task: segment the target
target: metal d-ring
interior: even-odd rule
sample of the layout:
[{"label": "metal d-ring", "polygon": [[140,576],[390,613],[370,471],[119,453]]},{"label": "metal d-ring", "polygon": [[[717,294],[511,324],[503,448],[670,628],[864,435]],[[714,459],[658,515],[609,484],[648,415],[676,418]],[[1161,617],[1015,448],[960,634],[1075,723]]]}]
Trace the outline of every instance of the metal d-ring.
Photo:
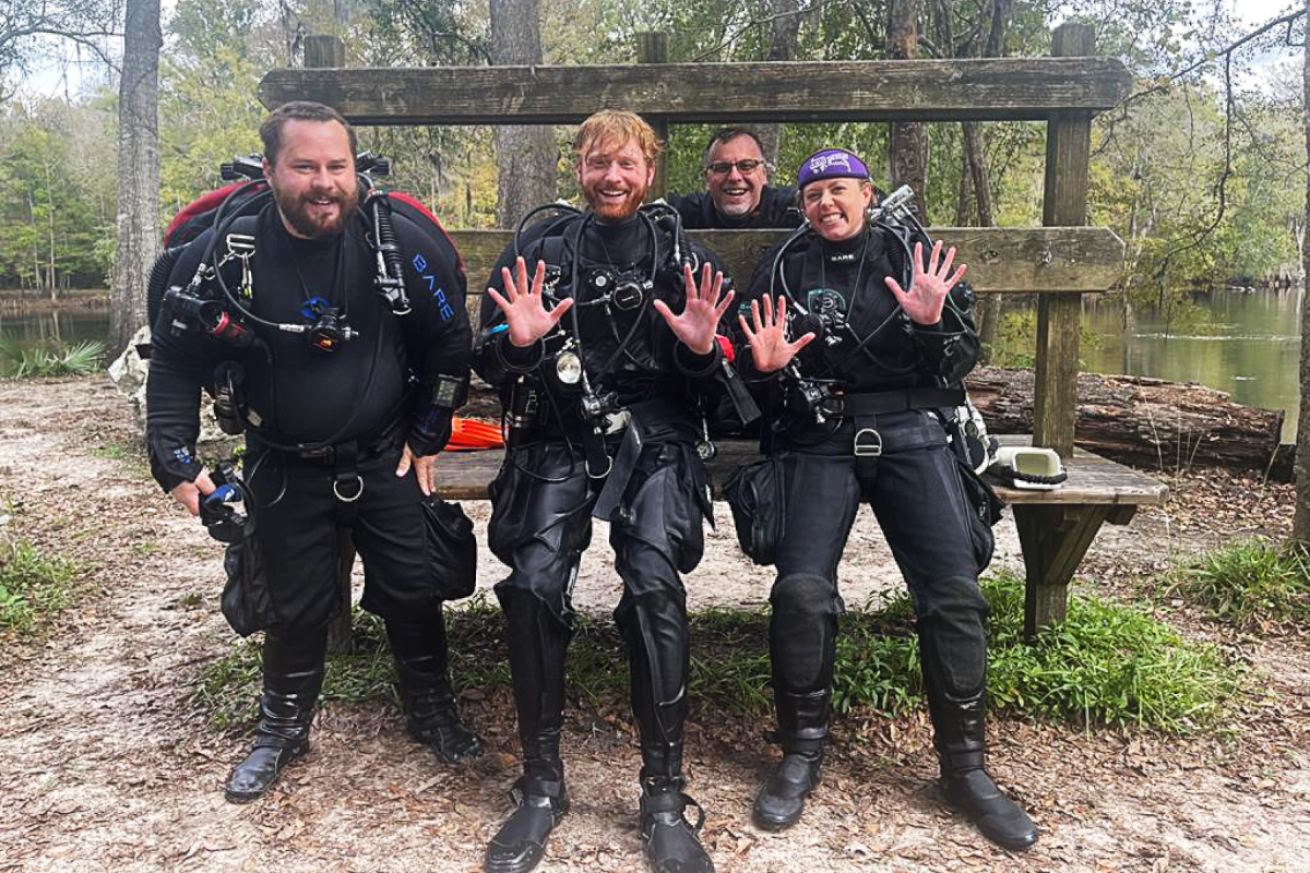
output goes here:
[{"label": "metal d-ring", "polygon": [[607,477],[612,470],[614,461],[613,458],[606,454],[607,467],[606,467],[605,471],[598,475],[593,473],[590,468],[589,458],[585,463],[587,475],[593,479],[601,479]]},{"label": "metal d-ring", "polygon": [[364,492],[365,485],[361,475],[355,474],[354,478],[358,487],[353,496],[347,497],[342,495],[339,488],[341,479],[334,479],[332,486],[334,494],[338,500],[344,503],[352,503],[358,500]]}]

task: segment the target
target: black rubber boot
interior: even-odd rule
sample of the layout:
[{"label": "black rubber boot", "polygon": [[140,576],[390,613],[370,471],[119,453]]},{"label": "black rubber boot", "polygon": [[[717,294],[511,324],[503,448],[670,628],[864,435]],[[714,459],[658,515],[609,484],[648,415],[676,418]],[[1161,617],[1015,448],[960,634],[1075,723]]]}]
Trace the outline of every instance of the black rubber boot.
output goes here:
[{"label": "black rubber boot", "polygon": [[[625,640],[629,659],[631,701],[640,736],[643,765],[640,776],[642,788],[639,822],[648,864],[655,873],[712,873],[714,866],[698,837],[706,818],[700,806],[683,791],[685,780],[682,773],[683,731],[687,705],[686,686],[690,668],[689,637],[684,598],[678,593],[648,593],[636,597],[625,591],[614,617]],[[699,811],[695,825],[686,820],[685,811],[689,805]]]},{"label": "black rubber boot", "polygon": [[443,616],[439,612],[434,623],[412,624],[390,621],[386,622],[387,635],[395,658],[408,731],[415,740],[428,746],[446,763],[457,764],[478,757],[483,751],[481,740],[462,723],[449,679],[447,642]]},{"label": "black rubber boot", "polygon": [[225,789],[225,800],[234,803],[248,803],[264,795],[286,767],[307,752],[315,702],[322,686],[326,640],[326,631],[313,631],[309,635],[286,639],[270,631],[266,635],[263,651],[263,674],[264,690],[260,702],[261,720],[257,730],[254,749],[231,773]]},{"label": "black rubber boot", "polygon": [[833,579],[813,573],[789,573],[778,577],[771,594],[770,652],[778,730],[772,740],[782,746],[784,758],[757,795],[753,816],[756,826],[774,832],[793,826],[801,817],[807,797],[819,783],[827,736],[839,617],[842,608]]},{"label": "black rubber boot", "polygon": [[534,868],[542,859],[547,838],[568,811],[569,805],[566,787],[562,781],[546,781],[525,775],[517,781],[511,793],[518,807],[501,827],[488,846],[485,856],[484,869],[487,873],[526,873]]},{"label": "black rubber boot", "polygon": [[926,689],[934,731],[934,744],[940,759],[940,785],[944,796],[951,805],[965,814],[989,840],[1011,851],[1024,851],[1038,841],[1038,831],[1025,811],[1002,793],[985,770],[985,668],[975,688],[950,689],[936,635],[921,622],[920,638]]},{"label": "black rubber boot", "polygon": [[518,806],[489,843],[483,862],[486,873],[527,873],[541,861],[548,836],[568,810],[569,804],[559,749],[564,697],[564,661],[573,629],[557,618],[543,602],[531,592],[500,585],[496,590],[507,620],[510,665],[526,774],[516,782],[512,794]]},{"label": "black rubber boot", "polygon": [[[640,803],[639,827],[645,844],[645,855],[650,869],[656,873],[714,873],[714,864],[698,838],[705,822],[705,813],[698,803],[682,791],[683,780],[652,779],[642,778],[643,791]],[[694,824],[688,821],[685,814],[687,807],[693,807],[697,812],[697,820]]]},{"label": "black rubber boot", "polygon": [[828,689],[808,694],[795,694],[779,691],[775,693],[779,730],[776,738],[785,753],[783,759],[757,796],[754,807],[754,822],[764,830],[777,831],[791,827],[802,817],[805,801],[820,780],[828,727],[828,712],[831,693]]}]

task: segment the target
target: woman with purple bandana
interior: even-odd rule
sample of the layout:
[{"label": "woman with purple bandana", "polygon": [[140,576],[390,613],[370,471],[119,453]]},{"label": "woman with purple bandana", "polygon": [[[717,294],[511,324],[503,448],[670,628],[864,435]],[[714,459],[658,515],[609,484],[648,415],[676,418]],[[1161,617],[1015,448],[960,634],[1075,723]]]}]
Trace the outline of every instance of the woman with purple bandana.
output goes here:
[{"label": "woman with purple bandana", "polygon": [[783,760],[757,797],[753,816],[760,827],[777,831],[795,824],[819,779],[827,733],[839,615],[844,611],[835,573],[860,502],[870,504],[906,580],[916,611],[922,666],[945,797],[990,839],[1008,849],[1024,850],[1037,842],[1037,830],[1023,810],[1001,793],[985,770],[986,604],[976,577],[990,557],[990,532],[980,530],[964,492],[961,467],[947,441],[943,411],[963,403],[962,379],[976,364],[979,345],[971,313],[974,293],[960,281],[967,268],[952,269],[956,250],[934,244],[929,251],[904,228],[869,220],[875,194],[866,165],[849,150],[825,149],[804,160],[798,175],[799,198],[808,225],[772,248],[763,258],[739,313],[740,332],[751,353],[737,356],[744,373],[759,389],[767,423],[761,447],[782,483],[784,523],[772,557],[778,571],[771,595],[770,654]]}]

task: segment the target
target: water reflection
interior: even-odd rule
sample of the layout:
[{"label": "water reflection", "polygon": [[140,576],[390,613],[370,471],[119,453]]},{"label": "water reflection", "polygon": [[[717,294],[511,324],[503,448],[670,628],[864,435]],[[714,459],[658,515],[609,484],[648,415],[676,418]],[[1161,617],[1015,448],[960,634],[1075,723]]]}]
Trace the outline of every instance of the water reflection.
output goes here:
[{"label": "water reflection", "polygon": [[1299,404],[1300,310],[1304,289],[1252,291],[1220,290],[1193,298],[1193,308],[1180,312],[1127,306],[1122,299],[1097,295],[1084,297],[1084,330],[1098,337],[1096,346],[1084,343],[1081,354],[1083,369],[1097,373],[1151,376],[1173,381],[1192,381],[1229,393],[1236,403],[1286,411],[1282,440],[1294,440]]},{"label": "water reflection", "polygon": [[[0,311],[0,338],[17,346],[18,351],[27,351],[37,348],[74,344],[87,340],[103,342],[108,334],[110,315],[107,310],[79,310],[53,310],[37,313],[9,314]],[[0,358],[0,374],[7,374],[11,366],[10,360]]]}]

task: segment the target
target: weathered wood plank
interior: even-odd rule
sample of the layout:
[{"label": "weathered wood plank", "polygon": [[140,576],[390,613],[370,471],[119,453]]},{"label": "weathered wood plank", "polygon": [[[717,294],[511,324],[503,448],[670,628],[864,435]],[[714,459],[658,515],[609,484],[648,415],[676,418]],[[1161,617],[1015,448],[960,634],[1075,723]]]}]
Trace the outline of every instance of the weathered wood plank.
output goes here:
[{"label": "weathered wood plank", "polygon": [[[980,292],[1017,292],[1060,293],[1104,291],[1118,280],[1122,268],[1124,243],[1107,228],[942,228],[930,228],[932,235],[958,247],[957,261],[969,264],[969,282]],[[723,259],[740,287],[748,282],[762,253],[781,235],[779,231],[741,231],[717,230],[690,232]],[[466,261],[471,294],[480,293],[497,258],[512,239],[511,231],[462,230],[450,232]]]},{"label": "weathered wood plank", "polygon": [[949,120],[1041,120],[1057,112],[1096,112],[1110,109],[1126,96],[1132,80],[1118,59],[1065,57],[946,60],[565,66],[385,68],[320,70],[280,69],[268,72],[259,85],[259,98],[269,109],[289,100],[314,100],[332,105],[357,124],[571,124],[602,108],[623,108],[669,122],[722,122]]}]

